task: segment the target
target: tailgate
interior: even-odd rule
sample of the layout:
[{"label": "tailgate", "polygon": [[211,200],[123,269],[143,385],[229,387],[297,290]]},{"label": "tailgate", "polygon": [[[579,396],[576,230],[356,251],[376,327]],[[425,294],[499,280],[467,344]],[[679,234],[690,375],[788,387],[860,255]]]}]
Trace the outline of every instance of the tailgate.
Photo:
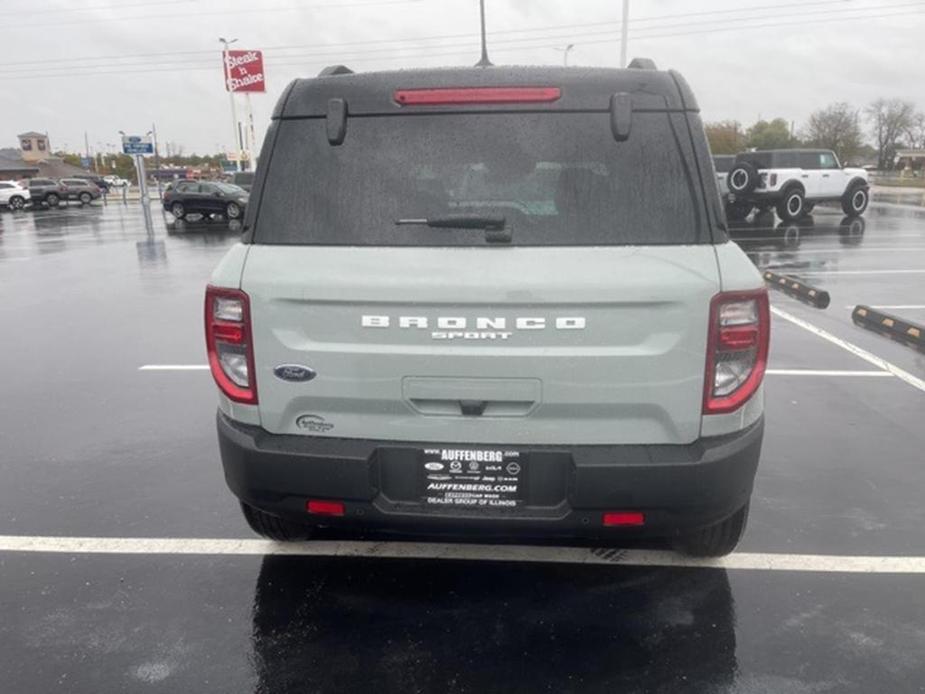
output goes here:
[{"label": "tailgate", "polygon": [[[406,441],[531,444],[686,444],[699,437],[709,304],[720,284],[712,245],[608,247],[371,247],[277,246],[252,245],[241,281],[250,298],[261,425],[272,433]],[[275,367],[288,364],[307,366],[318,375],[310,381],[286,380],[274,374]]]}]

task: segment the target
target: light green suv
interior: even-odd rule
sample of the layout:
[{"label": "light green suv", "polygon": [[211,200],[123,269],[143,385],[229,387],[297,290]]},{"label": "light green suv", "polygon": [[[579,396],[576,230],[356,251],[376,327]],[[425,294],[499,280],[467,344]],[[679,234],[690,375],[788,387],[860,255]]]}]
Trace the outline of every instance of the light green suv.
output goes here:
[{"label": "light green suv", "polygon": [[769,339],[769,303],[759,273],[727,235],[714,173],[695,98],[681,76],[637,59],[628,70],[488,67],[358,74],[340,66],[289,85],[276,105],[247,209],[243,238],[217,266],[206,293],[205,322],[210,365],[219,390],[218,434],[226,478],[253,530],[279,540],[303,539],[318,526],[438,533],[464,537],[586,537],[616,542],[639,536],[671,537],[681,550],[701,556],[731,552],[743,532],[762,440],[764,375]]}]

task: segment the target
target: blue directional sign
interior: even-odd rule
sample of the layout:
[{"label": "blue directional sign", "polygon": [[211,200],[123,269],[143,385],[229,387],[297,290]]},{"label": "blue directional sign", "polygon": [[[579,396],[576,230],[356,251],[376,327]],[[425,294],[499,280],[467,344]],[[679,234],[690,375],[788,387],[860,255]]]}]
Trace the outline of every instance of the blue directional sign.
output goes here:
[{"label": "blue directional sign", "polygon": [[139,136],[123,136],[122,141],[123,153],[128,154],[153,154],[153,144],[150,138]]}]

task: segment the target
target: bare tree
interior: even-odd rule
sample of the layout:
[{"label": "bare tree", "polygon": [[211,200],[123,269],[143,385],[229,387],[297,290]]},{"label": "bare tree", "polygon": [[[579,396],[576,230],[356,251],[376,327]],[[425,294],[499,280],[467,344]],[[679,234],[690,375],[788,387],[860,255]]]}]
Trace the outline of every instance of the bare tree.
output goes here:
[{"label": "bare tree", "polygon": [[846,102],[837,102],[812,113],[804,129],[803,138],[811,146],[834,150],[839,158],[843,162],[855,156],[862,146],[862,134],[859,122],[859,111]]},{"label": "bare tree", "polygon": [[905,134],[906,142],[911,149],[925,149],[925,113],[921,112],[917,112],[913,117],[910,125],[906,130]]},{"label": "bare tree", "polygon": [[892,167],[896,152],[901,139],[913,124],[915,115],[915,105],[911,102],[896,98],[892,99],[881,99],[874,100],[865,111],[871,127],[878,153],[878,169],[886,169]]}]

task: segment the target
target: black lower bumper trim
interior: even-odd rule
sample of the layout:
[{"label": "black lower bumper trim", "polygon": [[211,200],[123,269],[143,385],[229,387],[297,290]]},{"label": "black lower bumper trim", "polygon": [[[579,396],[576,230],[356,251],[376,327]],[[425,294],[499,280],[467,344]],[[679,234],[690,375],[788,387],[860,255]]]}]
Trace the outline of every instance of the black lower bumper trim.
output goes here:
[{"label": "black lower bumper trim", "polygon": [[[525,452],[530,465],[526,503],[516,509],[482,510],[435,508],[419,503],[418,470],[421,449],[434,447],[434,443],[381,441],[271,434],[256,426],[240,424],[219,412],[217,420],[219,442],[226,480],[232,491],[244,502],[267,512],[325,525],[396,530],[544,536],[607,536],[617,532],[628,535],[670,535],[718,522],[741,508],[750,497],[762,443],[763,420],[736,434],[702,439],[687,445],[508,446]],[[647,515],[644,528],[601,528],[601,512],[611,510],[641,510]],[[336,499],[345,502],[346,516],[335,518],[309,516],[305,511],[306,499]],[[475,444],[454,444],[472,449]]]}]

